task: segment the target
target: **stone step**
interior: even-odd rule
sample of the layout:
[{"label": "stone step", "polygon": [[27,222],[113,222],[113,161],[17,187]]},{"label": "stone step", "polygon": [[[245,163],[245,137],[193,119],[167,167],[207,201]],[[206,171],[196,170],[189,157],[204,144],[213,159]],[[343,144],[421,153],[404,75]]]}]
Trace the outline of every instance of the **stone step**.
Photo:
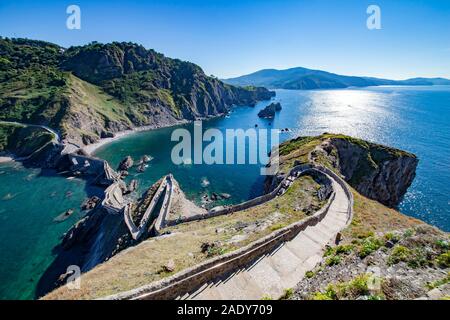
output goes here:
[{"label": "stone step", "polygon": [[317,225],[321,227],[319,228],[324,228],[328,230],[329,234],[330,234],[334,237],[338,231],[342,229],[342,225],[343,226],[346,224],[336,222],[331,220],[323,220]]},{"label": "stone step", "polygon": [[251,291],[246,286],[242,284],[240,280],[244,278],[239,275],[244,271],[240,270],[239,272],[235,273],[220,284],[220,294],[225,300],[229,300],[242,299],[250,295],[255,293]]},{"label": "stone step", "polygon": [[286,247],[288,246],[284,246],[278,251],[277,251],[276,255],[271,257],[267,257],[268,260],[272,267],[278,274],[281,280],[281,286],[284,288],[288,288],[292,286],[291,277],[296,274],[297,268],[302,265],[302,261],[293,253]]},{"label": "stone step", "polygon": [[330,227],[330,226],[323,224],[321,224],[321,228],[326,229],[330,232],[332,233],[332,237],[331,237],[330,241],[333,241],[336,237],[337,234],[340,229],[336,228],[333,226]]},{"label": "stone step", "polygon": [[190,296],[189,299],[202,300],[223,300],[224,298],[221,293],[221,287],[217,287],[211,284],[210,284],[207,289],[202,292],[198,295],[194,296]]},{"label": "stone step", "polygon": [[256,281],[252,278],[247,270],[237,274],[233,280],[236,282],[236,286],[240,288],[240,292],[244,294],[237,294],[237,292],[233,292],[233,299],[260,299],[264,296],[264,292]]},{"label": "stone step", "polygon": [[335,231],[329,228],[325,228],[323,222],[319,222],[314,228],[315,231],[320,233],[325,237],[329,239],[333,238],[335,234]]},{"label": "stone step", "polygon": [[257,283],[259,288],[261,289],[262,295],[259,299],[266,295],[273,297],[277,296],[284,289],[281,284],[281,278],[268,262],[266,258],[264,258],[250,269],[249,273],[248,273],[255,283]]},{"label": "stone step", "polygon": [[317,254],[310,257],[304,262],[304,266],[307,272],[308,271],[314,269],[316,266],[317,265],[322,261],[323,257],[322,255]]},{"label": "stone step", "polygon": [[317,228],[310,228],[310,227],[303,231],[303,234],[320,245],[323,246],[325,246],[329,241],[331,239],[329,235],[327,235],[322,232]]},{"label": "stone step", "polygon": [[322,250],[322,246],[302,234],[300,234],[291,241],[287,242],[286,245],[287,248],[303,262],[309,257],[314,254]]}]

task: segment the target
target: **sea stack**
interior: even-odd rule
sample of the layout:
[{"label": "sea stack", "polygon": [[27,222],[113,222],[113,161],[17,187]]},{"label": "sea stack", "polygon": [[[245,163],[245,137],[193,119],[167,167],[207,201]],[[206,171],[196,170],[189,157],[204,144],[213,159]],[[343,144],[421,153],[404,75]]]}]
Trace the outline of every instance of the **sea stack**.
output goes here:
[{"label": "sea stack", "polygon": [[281,110],[282,108],[281,104],[278,102],[276,103],[272,103],[267,106],[262,110],[258,113],[258,117],[262,118],[266,118],[271,119],[275,117],[275,114],[276,112]]}]

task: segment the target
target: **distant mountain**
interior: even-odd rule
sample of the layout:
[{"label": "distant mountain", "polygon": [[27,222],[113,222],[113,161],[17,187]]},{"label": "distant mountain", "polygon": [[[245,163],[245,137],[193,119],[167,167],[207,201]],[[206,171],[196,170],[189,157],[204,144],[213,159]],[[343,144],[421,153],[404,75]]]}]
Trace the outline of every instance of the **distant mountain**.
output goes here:
[{"label": "distant mountain", "polygon": [[304,90],[311,89],[323,89],[372,86],[387,85],[450,85],[450,80],[442,78],[417,78],[398,81],[394,80],[382,79],[370,77],[348,76],[340,75],[319,70],[315,70],[299,67],[284,70],[268,69],[261,70],[254,73],[234,78],[226,79],[222,79],[226,83],[238,86],[261,86],[269,88],[294,89]]}]

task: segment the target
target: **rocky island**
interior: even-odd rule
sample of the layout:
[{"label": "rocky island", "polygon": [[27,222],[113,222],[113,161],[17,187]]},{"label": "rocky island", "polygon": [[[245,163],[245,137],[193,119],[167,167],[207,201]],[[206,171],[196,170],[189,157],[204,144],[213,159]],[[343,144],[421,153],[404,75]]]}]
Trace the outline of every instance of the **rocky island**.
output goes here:
[{"label": "rocky island", "polygon": [[280,103],[278,101],[277,103],[273,102],[267,106],[262,110],[258,113],[258,117],[263,118],[271,119],[274,118],[277,111],[281,111],[282,109],[282,107]]}]

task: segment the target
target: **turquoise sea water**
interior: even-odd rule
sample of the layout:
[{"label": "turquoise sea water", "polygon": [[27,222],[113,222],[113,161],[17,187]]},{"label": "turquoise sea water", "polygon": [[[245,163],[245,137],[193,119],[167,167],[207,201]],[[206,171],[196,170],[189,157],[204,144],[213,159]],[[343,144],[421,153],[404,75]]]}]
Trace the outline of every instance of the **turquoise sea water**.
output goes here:
[{"label": "turquoise sea water", "polygon": [[[292,132],[280,134],[283,140],[299,135],[314,135],[326,132],[342,133],[404,149],[416,153],[420,161],[416,178],[400,206],[400,210],[409,215],[420,218],[445,230],[450,231],[450,125],[450,86],[429,87],[379,87],[359,89],[304,91],[277,90],[276,100],[282,103],[283,109],[273,121],[258,119],[257,114],[268,102],[263,102],[254,107],[237,107],[229,117],[202,122],[204,129],[216,128],[222,131],[229,128],[249,129],[258,124],[258,128],[290,128]],[[70,180],[38,170],[26,169],[19,164],[2,164],[0,168],[0,282],[0,298],[33,298],[34,287],[39,277],[52,260],[52,249],[59,241],[60,237],[82,214],[78,211],[64,223],[56,224],[52,219],[68,208],[78,209],[85,196],[85,182],[81,180]],[[144,154],[154,157],[145,173],[138,173],[131,168],[129,179],[139,179],[141,192],[164,174],[173,173],[188,197],[198,202],[205,192],[229,193],[232,197],[228,202],[237,203],[261,193],[264,179],[259,173],[260,165],[173,165],[170,156],[174,142],[170,142],[170,135],[175,128],[166,128],[148,132],[143,132],[125,137],[99,149],[95,155],[109,160],[114,168],[124,156],[130,155],[137,160]],[[181,126],[192,131],[193,124]]]}]

